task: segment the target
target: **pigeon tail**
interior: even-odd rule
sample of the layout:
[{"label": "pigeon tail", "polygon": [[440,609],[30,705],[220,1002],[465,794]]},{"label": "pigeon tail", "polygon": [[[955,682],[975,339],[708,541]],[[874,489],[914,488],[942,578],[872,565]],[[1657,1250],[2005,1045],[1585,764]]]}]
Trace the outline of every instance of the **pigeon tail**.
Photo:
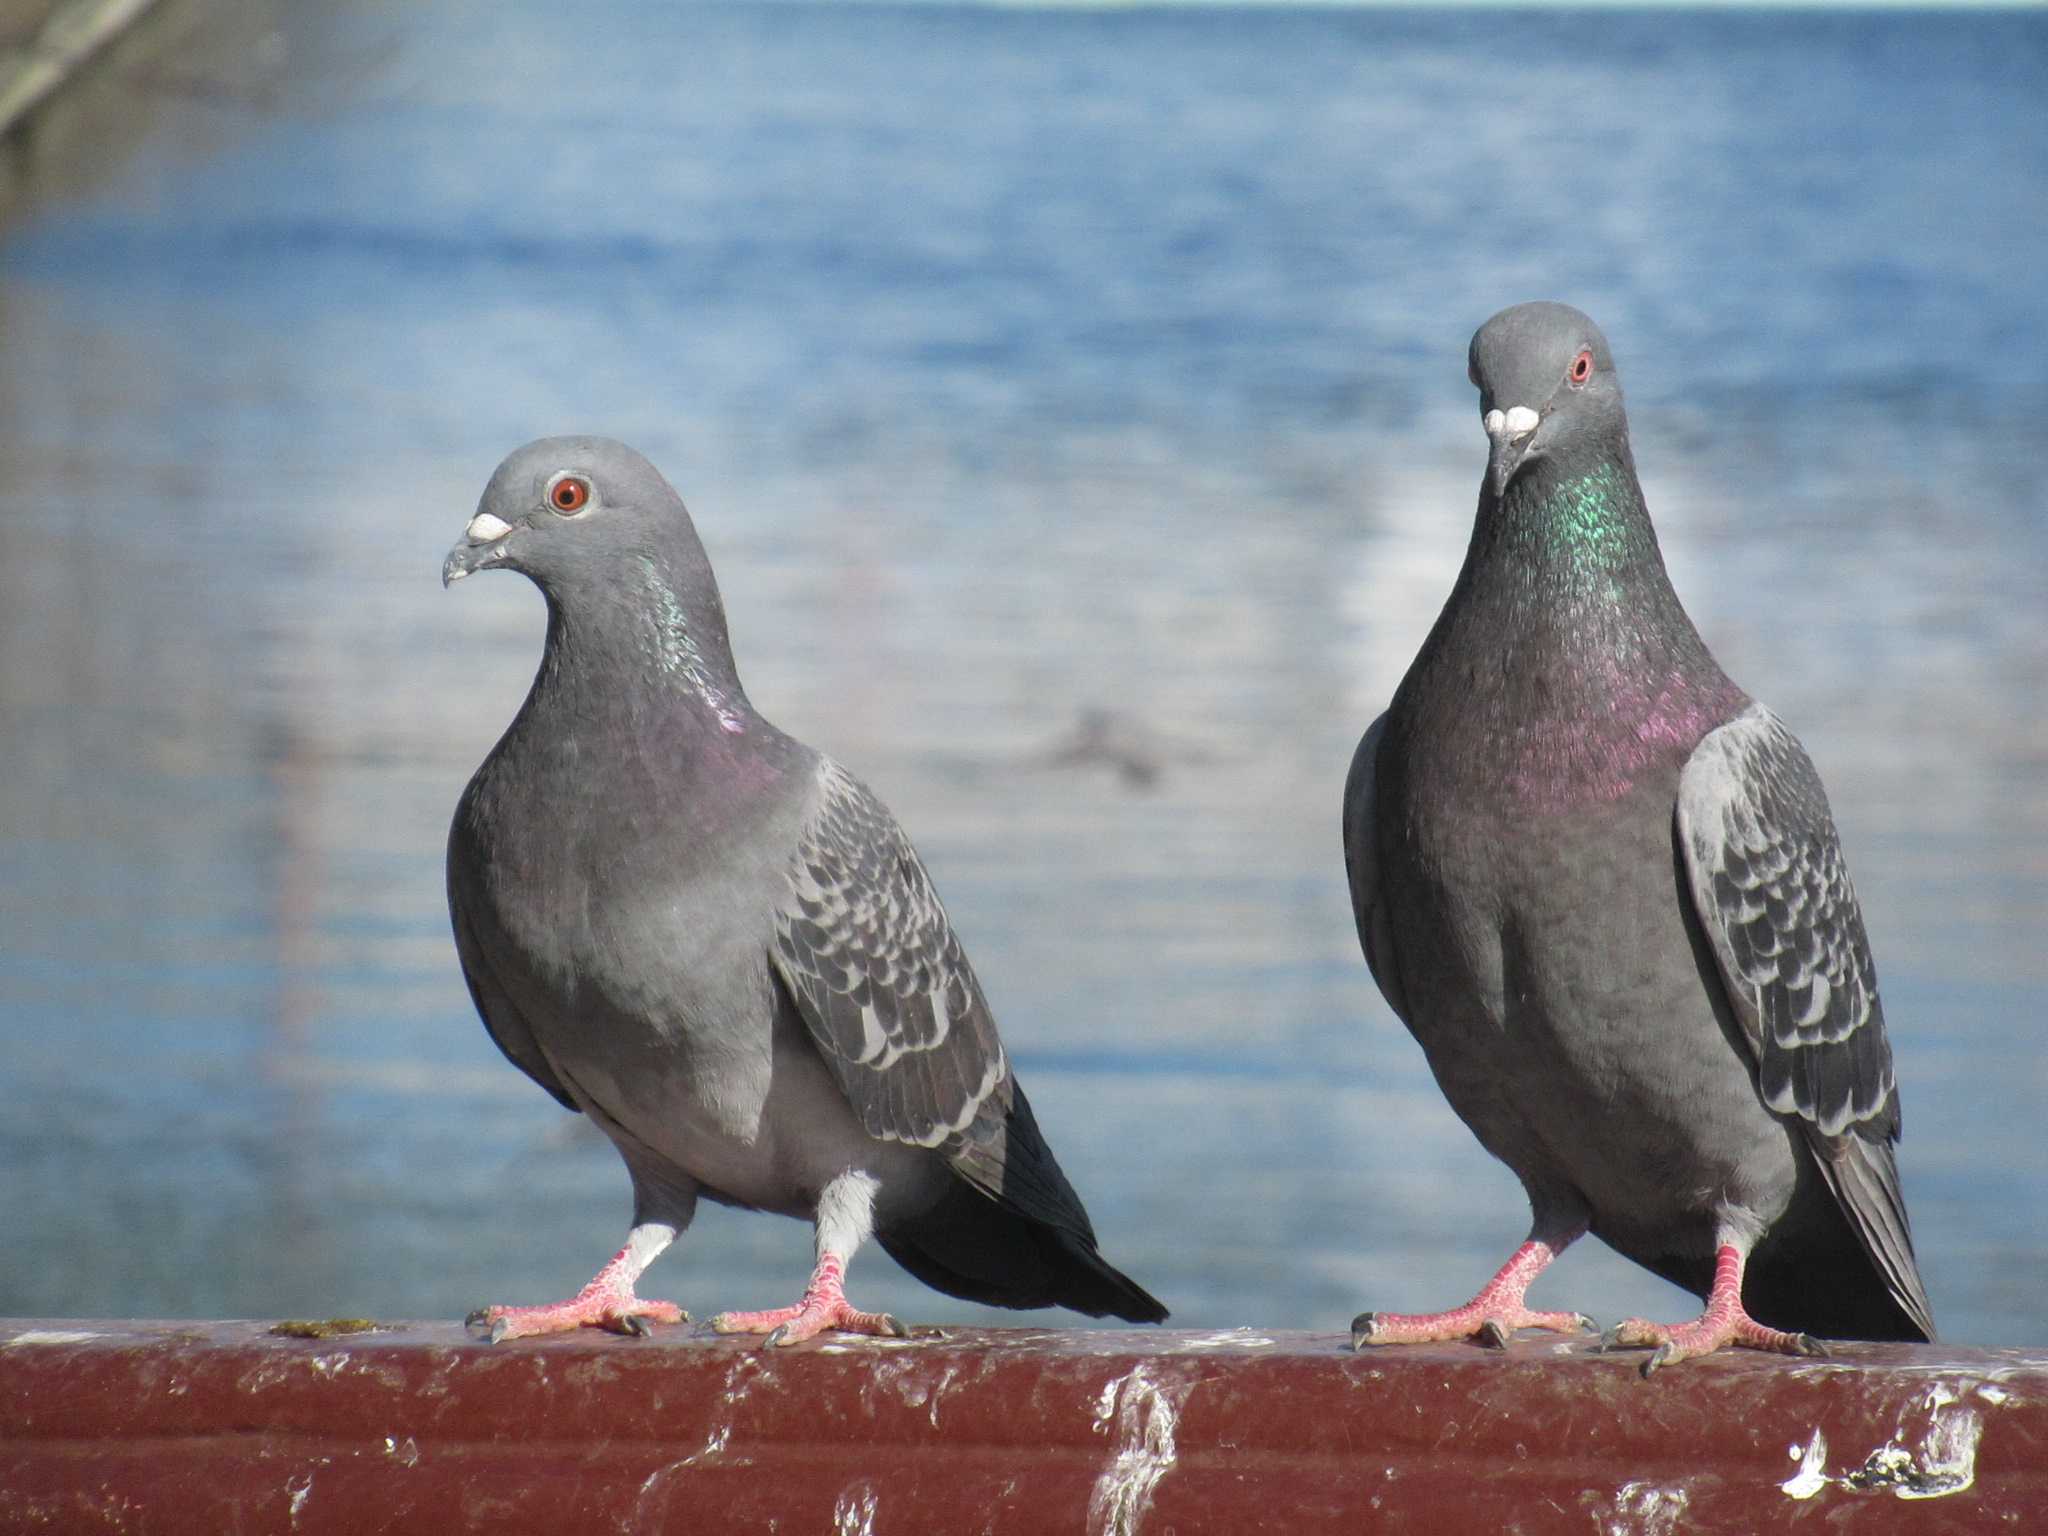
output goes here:
[{"label": "pigeon tail", "polygon": [[1863,1211],[1891,1205],[1876,1187],[1891,1159],[1889,1148],[1852,1135],[1844,1156],[1831,1163],[1823,1154],[1814,1161],[1831,1194],[1839,1181],[1849,1187],[1850,1199],[1808,1197],[1799,1202],[1801,1218],[1768,1231],[1751,1255],[1743,1299],[1759,1322],[1795,1328],[1827,1338],[1930,1343],[1936,1337],[1932,1312],[1914,1262],[1902,1204],[1885,1230],[1896,1235],[1897,1247],[1872,1243],[1863,1232]]},{"label": "pigeon tail", "polygon": [[1134,1323],[1158,1323],[1168,1318],[1167,1308],[1101,1257],[1091,1241],[1072,1231],[1014,1212],[967,1183],[955,1181],[935,1206],[877,1230],[876,1240],[905,1270],[934,1289],[982,1304],[1020,1310],[1059,1306],[1093,1317],[1112,1316]]},{"label": "pigeon tail", "polygon": [[1021,1309],[1060,1305],[1092,1316],[1112,1315],[1134,1323],[1160,1322],[1169,1314],[1160,1302],[1101,1257],[1087,1212],[1045,1140],[1022,1086],[1014,1077],[995,1155],[971,1141],[954,1165],[955,1178],[938,1204],[877,1234],[885,1249],[909,1272],[942,1291],[986,1304]]},{"label": "pigeon tail", "polygon": [[[1819,1156],[1818,1164],[1870,1258],[1883,1277],[1894,1312],[1892,1321],[1899,1331],[1889,1337],[1933,1343],[1936,1334],[1932,1311],[1917,1265],[1891,1144],[1858,1135],[1848,1138],[1838,1157]],[[1874,1296],[1866,1302],[1870,1311],[1882,1312],[1882,1305]],[[1858,1337],[1887,1336],[1868,1333]]]},{"label": "pigeon tail", "polygon": [[[1749,1316],[1765,1327],[1828,1339],[1885,1342],[1933,1342],[1934,1321],[1905,1234],[1903,1208],[1898,1217],[1904,1248],[1903,1271],[1894,1272],[1870,1251],[1859,1231],[1853,1207],[1843,1204],[1835,1192],[1835,1180],[1867,1176],[1863,1153],[1878,1159],[1880,1147],[1852,1134],[1852,1146],[1832,1170],[1823,1156],[1800,1154],[1796,1188],[1790,1209],[1762,1235],[1745,1258],[1740,1299]],[[1673,1284],[1707,1301],[1718,1276],[1718,1255],[1653,1252],[1600,1232],[1618,1251]]]}]

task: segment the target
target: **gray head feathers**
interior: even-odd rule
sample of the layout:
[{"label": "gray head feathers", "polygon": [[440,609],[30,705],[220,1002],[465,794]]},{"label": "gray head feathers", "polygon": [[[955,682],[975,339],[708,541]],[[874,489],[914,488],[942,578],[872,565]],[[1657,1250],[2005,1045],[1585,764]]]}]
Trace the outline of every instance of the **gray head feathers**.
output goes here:
[{"label": "gray head feathers", "polygon": [[573,648],[603,653],[607,661],[686,682],[729,729],[737,729],[746,705],[730,649],[726,619],[715,576],[687,509],[662,474],[633,448],[607,438],[572,436],[538,440],[514,451],[496,468],[465,531],[443,563],[444,585],[493,567],[517,570],[531,578],[549,600],[551,631]]},{"label": "gray head feathers", "polygon": [[1474,334],[1468,354],[1468,374],[1481,395],[1482,420],[1491,443],[1487,483],[1498,498],[1525,464],[1548,458],[1563,459],[1626,439],[1626,420],[1620,387],[1606,339],[1590,318],[1572,307],[1550,301],[1516,305],[1493,316]]}]

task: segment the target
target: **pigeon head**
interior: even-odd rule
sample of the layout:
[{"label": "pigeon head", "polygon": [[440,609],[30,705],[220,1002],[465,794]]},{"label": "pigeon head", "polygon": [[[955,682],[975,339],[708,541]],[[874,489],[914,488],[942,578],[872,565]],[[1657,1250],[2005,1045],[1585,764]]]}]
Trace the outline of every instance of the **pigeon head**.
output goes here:
[{"label": "pigeon head", "polygon": [[520,571],[553,595],[587,577],[616,580],[616,565],[636,550],[688,552],[709,580],[709,569],[685,506],[661,474],[644,457],[622,443],[594,437],[559,437],[532,442],[507,456],[493,474],[464,533],[443,563],[444,586],[483,569],[502,567]]},{"label": "pigeon head", "polygon": [[1622,396],[1606,339],[1588,316],[1573,308],[1552,301],[1516,305],[1493,316],[1474,334],[1469,353],[1469,377],[1480,392],[1483,424],[1490,441],[1488,482],[1497,500],[1525,465],[1542,458],[1571,459],[1582,449],[1602,447],[1627,433]]},{"label": "pigeon head", "polygon": [[743,700],[732,661],[724,611],[710,564],[685,505],[660,472],[633,448],[609,439],[577,436],[540,439],[514,451],[495,470],[466,529],[443,563],[444,586],[480,571],[501,567],[524,573],[541,589],[550,604],[552,649],[557,634],[580,646],[619,650],[644,659],[649,670],[685,680],[726,718],[729,704]]}]

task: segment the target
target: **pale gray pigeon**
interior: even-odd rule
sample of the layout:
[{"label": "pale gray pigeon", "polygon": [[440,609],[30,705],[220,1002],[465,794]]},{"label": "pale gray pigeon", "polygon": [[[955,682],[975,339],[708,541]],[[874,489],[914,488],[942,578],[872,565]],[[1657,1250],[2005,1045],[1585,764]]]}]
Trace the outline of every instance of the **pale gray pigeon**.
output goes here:
[{"label": "pale gray pigeon", "polygon": [[1354,1345],[1480,1336],[1497,1344],[1519,1326],[1571,1331],[1591,1325],[1577,1313],[1529,1311],[1523,1293],[1555,1255],[1588,1229],[1633,1260],[1706,1299],[1703,1316],[1680,1327],[1628,1320],[1608,1342],[1657,1346],[1644,1370],[1731,1344],[1802,1354],[1821,1351],[1809,1337],[1928,1340],[1934,1333],[1894,1162],[1900,1107],[1868,940],[1819,777],[1798,740],[1721,672],[1668,581],[1633,463],[1621,392],[1605,337],[1582,312],[1543,302],[1496,314],[1473,337],[1469,366],[1492,447],[1468,554],[1445,607],[1387,711],[1364,733],[1345,788],[1344,843],[1358,929],[1373,977],[1420,1044],[1453,1110],[1522,1181],[1534,1214],[1528,1240],[1469,1304],[1431,1316],[1365,1312],[1353,1324]]},{"label": "pale gray pigeon", "polygon": [[1004,1307],[1065,1306],[1090,1315],[1158,1322],[1166,1309],[1099,1255],[1090,1220],[1039,1131],[973,973],[919,858],[889,812],[858,779],[757,715],[737,678],[715,578],[683,502],[645,458],[617,442],[574,436],[531,443],[502,462],[443,569],[444,583],[497,566],[524,572],[548,600],[546,644],[529,697],[463,793],[450,834],[446,875],[457,948],[474,1001],[498,1047],[567,1108],[588,1113],[626,1160],[635,1200],[627,1243],[576,1298],[540,1307],[489,1307],[471,1316],[497,1340],[590,1325],[635,1332],[684,1317],[679,1307],[634,1294],[641,1272],[690,1222],[699,1198],[813,1220],[817,1264],[801,1302],[775,1311],[723,1313],[712,1326],[792,1344],[827,1329],[900,1334],[895,1319],[854,1310],[844,1297],[843,1270],[870,1233],[913,1275],[949,1294]]}]

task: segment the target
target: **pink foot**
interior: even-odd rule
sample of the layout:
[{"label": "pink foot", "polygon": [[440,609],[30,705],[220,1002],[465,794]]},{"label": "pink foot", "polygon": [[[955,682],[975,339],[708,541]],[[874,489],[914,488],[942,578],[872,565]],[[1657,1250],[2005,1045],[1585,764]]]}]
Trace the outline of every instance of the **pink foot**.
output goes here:
[{"label": "pink foot", "polygon": [[471,1327],[487,1324],[491,1344],[589,1326],[645,1337],[654,1323],[676,1324],[687,1320],[687,1314],[673,1302],[638,1298],[635,1293],[635,1280],[646,1261],[629,1242],[575,1297],[555,1303],[531,1307],[487,1306],[470,1313],[465,1321]]},{"label": "pink foot", "polygon": [[1764,1326],[1748,1316],[1739,1298],[1746,1255],[1726,1244],[1717,1251],[1716,1274],[1703,1315],[1687,1325],[1662,1325],[1638,1318],[1624,1320],[1605,1334],[1602,1347],[1657,1346],[1641,1367],[1646,1378],[1659,1367],[1733,1346],[1811,1357],[1825,1357],[1826,1346],[1805,1334],[1785,1332]]},{"label": "pink foot", "polygon": [[765,1347],[775,1347],[807,1341],[827,1330],[891,1337],[907,1337],[907,1329],[891,1315],[858,1311],[847,1302],[843,1288],[843,1260],[829,1252],[821,1257],[799,1305],[763,1311],[721,1313],[710,1320],[710,1327],[718,1333],[766,1333]]},{"label": "pink foot", "polygon": [[1522,1304],[1527,1288],[1555,1256],[1556,1251],[1545,1243],[1533,1239],[1523,1245],[1472,1300],[1460,1307],[1434,1314],[1361,1313],[1351,1324],[1354,1350],[1373,1345],[1448,1341],[1476,1337],[1493,1347],[1505,1347],[1516,1329],[1535,1328],[1570,1334],[1593,1330],[1592,1320],[1577,1312],[1533,1311]]}]

